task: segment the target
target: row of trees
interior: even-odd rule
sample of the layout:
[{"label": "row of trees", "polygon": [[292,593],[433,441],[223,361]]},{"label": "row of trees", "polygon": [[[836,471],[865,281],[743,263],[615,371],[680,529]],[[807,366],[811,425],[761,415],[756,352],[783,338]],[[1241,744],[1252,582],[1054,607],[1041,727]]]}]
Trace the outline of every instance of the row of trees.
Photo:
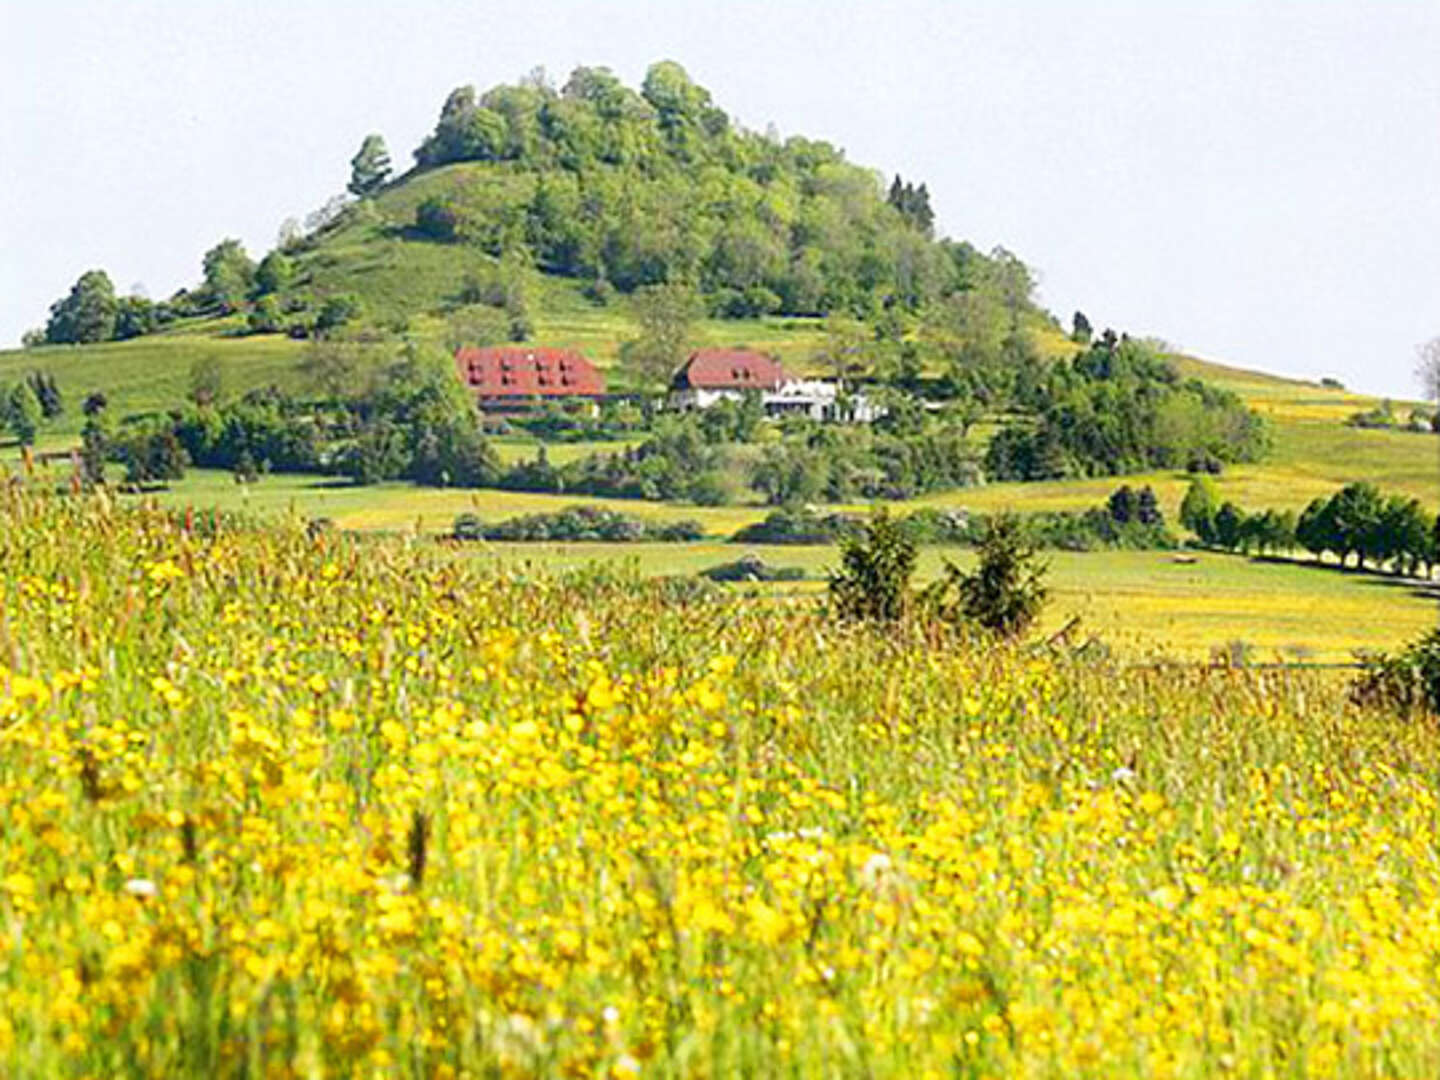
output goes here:
[{"label": "row of trees", "polygon": [[1329,497],[1316,497],[1298,516],[1293,512],[1272,509],[1249,513],[1231,501],[1221,502],[1212,481],[1204,477],[1193,481],[1181,505],[1180,521],[1204,542],[1229,550],[1266,554],[1302,548],[1319,558],[1332,555],[1344,567],[1353,556],[1357,567],[1387,568],[1403,574],[1429,573],[1440,559],[1440,519],[1427,513],[1418,499],[1383,492],[1373,483],[1352,483]]}]

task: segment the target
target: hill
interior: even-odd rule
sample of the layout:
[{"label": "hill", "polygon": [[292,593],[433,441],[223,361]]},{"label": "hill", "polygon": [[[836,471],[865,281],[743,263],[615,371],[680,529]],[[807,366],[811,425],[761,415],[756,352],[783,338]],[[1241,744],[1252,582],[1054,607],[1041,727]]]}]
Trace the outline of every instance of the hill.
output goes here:
[{"label": "hill", "polygon": [[[357,200],[333,202],[257,264],[233,241],[221,241],[202,259],[203,281],[161,303],[109,296],[103,276],[88,272],[55,308],[50,336],[129,337],[0,352],[0,387],[41,371],[55,378],[70,407],[40,431],[40,450],[74,447],[83,422],[80,403],[99,391],[122,431],[188,404],[193,370],[203,367],[229,402],[268,386],[298,400],[315,392],[300,367],[315,342],[414,343],[438,352],[460,342],[516,337],[585,351],[620,389],[642,387],[629,353],[642,333],[635,311],[650,290],[680,287],[694,294],[688,344],[745,345],[778,355],[793,372],[846,376],[930,407],[881,449],[893,456],[922,444],[982,461],[993,482],[977,487],[907,482],[898,509],[1085,511],[1105,502],[1119,481],[1151,487],[1172,522],[1188,482],[1185,447],[1226,457],[1218,493],[1248,509],[1297,509],[1351,481],[1374,481],[1435,508],[1440,479],[1432,441],[1414,433],[1346,427],[1343,420],[1378,403],[1336,387],[1242,371],[1105,334],[1087,345],[1088,322],[1070,335],[1032,299],[1032,274],[1016,256],[933,236],[924,184],[883,180],[821,141],[756,136],[731,122],[673,66],[662,66],[637,94],[594,69],[580,69],[563,90],[533,84],[451,94],[413,169],[390,180],[379,138],[368,138],[356,165]],[[460,511],[494,518],[556,509],[575,501],[574,494],[441,488],[398,482],[351,488],[338,481],[331,475],[268,476],[239,487],[225,471],[194,470],[158,497],[172,504],[300,512],[351,528],[445,530]],[[1107,561],[1062,559],[1062,592],[1111,626],[1160,625],[1170,641],[1214,645],[1232,611],[1191,629],[1164,622],[1168,594],[1153,561],[1115,552]],[[1328,610],[1368,611],[1380,593],[1259,569],[1275,601],[1260,639],[1277,646],[1306,641],[1290,618],[1322,599]],[[728,506],[684,506],[712,537],[725,537],[766,514],[754,489],[727,495]],[[1223,432],[1244,406],[1269,424],[1268,453],[1237,452]],[[619,442],[553,444],[548,450],[556,467],[649,438],[640,431]],[[711,477],[752,472],[770,451],[755,445],[704,462]],[[495,460],[506,469],[537,455],[536,437],[521,430],[494,440]],[[633,552],[650,571],[708,559],[704,547]],[[860,512],[886,489],[855,487],[827,495],[835,510]],[[641,517],[679,517],[674,505],[625,499],[606,504]],[[347,439],[372,406],[344,402],[329,426]],[[1376,641],[1335,626],[1323,646],[1334,651]],[[1165,446],[1146,442],[1160,420],[1184,437]],[[844,466],[860,474],[884,462],[873,453]],[[530,547],[526,554],[567,563],[574,554]],[[822,445],[862,444],[868,434],[815,439]],[[1082,420],[1099,443],[1076,445]],[[1241,574],[1234,595],[1253,594],[1251,578]],[[798,461],[810,435],[787,440]],[[997,440],[1020,452],[995,460]],[[815,551],[803,558],[814,569],[827,555]],[[1216,598],[1228,586],[1210,572]]]}]

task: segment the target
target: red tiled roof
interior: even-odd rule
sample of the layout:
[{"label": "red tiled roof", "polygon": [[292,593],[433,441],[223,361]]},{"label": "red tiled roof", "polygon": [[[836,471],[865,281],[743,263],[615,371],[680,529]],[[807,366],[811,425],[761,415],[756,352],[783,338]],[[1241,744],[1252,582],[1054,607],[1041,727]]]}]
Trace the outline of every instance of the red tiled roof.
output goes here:
[{"label": "red tiled roof", "polygon": [[480,399],[530,397],[599,396],[605,392],[604,376],[576,350],[522,346],[493,346],[481,348],[462,348],[456,354],[455,360],[462,380]]},{"label": "red tiled roof", "polygon": [[773,390],[778,388],[788,377],[778,361],[764,354],[748,350],[738,349],[706,348],[695,351],[676,375],[674,384],[677,389],[744,389]]}]

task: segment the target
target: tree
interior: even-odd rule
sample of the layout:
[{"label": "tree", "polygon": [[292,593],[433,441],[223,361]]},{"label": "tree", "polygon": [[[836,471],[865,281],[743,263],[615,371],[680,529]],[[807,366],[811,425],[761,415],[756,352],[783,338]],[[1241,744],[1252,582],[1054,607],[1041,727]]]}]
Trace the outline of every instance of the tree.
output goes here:
[{"label": "tree", "polygon": [[1147,526],[1158,526],[1163,525],[1163,514],[1160,508],[1155,492],[1149,484],[1139,491],[1137,502],[1137,519],[1140,524]]},{"label": "tree", "polygon": [[293,277],[294,269],[292,261],[282,250],[272,250],[261,261],[255,272],[255,291],[257,296],[263,296],[283,291],[288,285]]},{"label": "tree", "polygon": [[31,386],[22,380],[11,388],[4,400],[6,425],[22,446],[31,446],[35,441],[40,424],[43,419],[43,412]]},{"label": "tree", "polygon": [[1210,543],[1214,535],[1214,519],[1219,509],[1220,500],[1214,481],[1202,476],[1191,481],[1180,507],[1180,523],[1192,531],[1202,542]]},{"label": "tree", "polygon": [[931,205],[928,190],[924,182],[916,186],[906,182],[897,174],[889,191],[887,199],[888,203],[897,210],[907,223],[928,237],[933,233],[934,214]]},{"label": "tree", "polygon": [[40,406],[43,418],[49,420],[59,417],[64,411],[63,397],[57,382],[52,374],[36,371],[27,380]]},{"label": "tree", "polygon": [[81,275],[67,296],[51,306],[50,317],[45,330],[46,341],[53,344],[82,344],[106,341],[114,337],[117,308],[114,286],[104,270],[91,270]]},{"label": "tree", "polygon": [[91,407],[95,398],[104,396],[92,394],[86,402],[86,420],[82,429],[80,464],[82,482],[89,488],[104,484],[106,463],[111,448],[112,436],[105,411],[103,401]]},{"label": "tree", "polygon": [[359,149],[351,161],[351,178],[347,188],[351,193],[361,198],[371,195],[383,185],[391,170],[391,162],[383,137],[375,132],[365,136]]},{"label": "tree", "polygon": [[1430,522],[1418,499],[1391,494],[1384,502],[1378,529],[1372,547],[1372,555],[1380,562],[1393,562],[1400,572],[1413,575],[1418,567],[1425,566],[1428,574],[1430,539]]},{"label": "tree", "polygon": [[662,393],[688,353],[695,323],[703,310],[693,286],[679,281],[644,287],[635,291],[633,309],[640,333],[622,349],[622,361],[640,387],[650,393]]},{"label": "tree", "polygon": [[927,592],[926,599],[944,619],[969,621],[1004,638],[1021,635],[1038,617],[1048,592],[1043,582],[1048,567],[1038,561],[1035,549],[1025,536],[1020,520],[1012,514],[1002,514],[989,520],[978,547],[978,564],[974,572],[966,573],[947,560],[944,578]]},{"label": "tree", "polygon": [[399,477],[404,471],[407,461],[404,432],[385,417],[379,417],[364,427],[356,441],[344,456],[342,463],[343,471],[358,485],[367,485]]},{"label": "tree", "polygon": [[203,267],[206,291],[213,302],[226,312],[234,311],[251,294],[255,280],[255,267],[239,240],[228,237],[204,254]]},{"label": "tree", "polygon": [[135,295],[119,298],[116,302],[116,313],[113,336],[117,340],[127,340],[153,332],[160,325],[162,312],[168,315],[168,309],[155,304],[147,298]]},{"label": "tree", "polygon": [[897,520],[882,509],[871,518],[860,535],[847,537],[841,541],[841,568],[830,576],[829,591],[835,614],[842,619],[864,621],[893,622],[905,614],[911,602],[910,584],[918,556],[917,545]]},{"label": "tree", "polygon": [[1134,521],[1138,521],[1140,516],[1140,503],[1139,494],[1128,485],[1124,485],[1113,492],[1108,501],[1108,511],[1111,518],[1118,524],[1124,525]]},{"label": "tree", "polygon": [[1245,517],[1244,513],[1235,503],[1228,501],[1221,506],[1214,519],[1214,541],[1221,547],[1228,551],[1235,551],[1240,545]]},{"label": "tree", "polygon": [[1339,541],[1335,530],[1332,500],[1315,497],[1303,510],[1295,526],[1295,540],[1319,559],[1328,551],[1340,552]]},{"label": "tree", "polygon": [[1338,544],[1336,550],[1343,565],[1349,554],[1355,553],[1359,567],[1364,569],[1366,557],[1375,551],[1377,544],[1375,540],[1383,509],[1381,496],[1377,487],[1370,483],[1351,483],[1330,499],[1334,536]]},{"label": "tree", "polygon": [[185,454],[172,426],[162,424],[147,431],[143,431],[130,438],[123,446],[122,454],[127,470],[126,478],[129,483],[139,485],[165,482],[184,478]]},{"label": "tree", "polygon": [[1083,312],[1078,310],[1073,314],[1071,338],[1076,343],[1088,345],[1091,341],[1093,334],[1092,325]]}]

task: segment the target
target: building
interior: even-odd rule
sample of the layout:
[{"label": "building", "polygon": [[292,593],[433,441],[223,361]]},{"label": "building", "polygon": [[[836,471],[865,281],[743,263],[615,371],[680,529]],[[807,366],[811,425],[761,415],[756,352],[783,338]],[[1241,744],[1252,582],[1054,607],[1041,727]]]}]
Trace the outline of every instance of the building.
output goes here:
[{"label": "building", "polygon": [[739,400],[748,392],[774,392],[789,378],[780,363],[772,357],[751,350],[708,348],[695,351],[677,373],[672,383],[671,405],[679,409],[705,409],[724,399]]},{"label": "building", "polygon": [[830,380],[794,378],[772,357],[748,349],[698,349],[674,377],[670,398],[671,407],[683,410],[708,408],[722,400],[740,400],[748,393],[758,394],[765,413],[773,417],[800,415],[819,421],[871,422],[882,412],[861,393],[842,395],[839,383]]},{"label": "building", "polygon": [[548,401],[587,400],[595,403],[605,395],[605,378],[591,362],[575,350],[515,345],[459,349],[454,357],[461,380],[474,394],[481,409],[487,412],[523,412]]}]

